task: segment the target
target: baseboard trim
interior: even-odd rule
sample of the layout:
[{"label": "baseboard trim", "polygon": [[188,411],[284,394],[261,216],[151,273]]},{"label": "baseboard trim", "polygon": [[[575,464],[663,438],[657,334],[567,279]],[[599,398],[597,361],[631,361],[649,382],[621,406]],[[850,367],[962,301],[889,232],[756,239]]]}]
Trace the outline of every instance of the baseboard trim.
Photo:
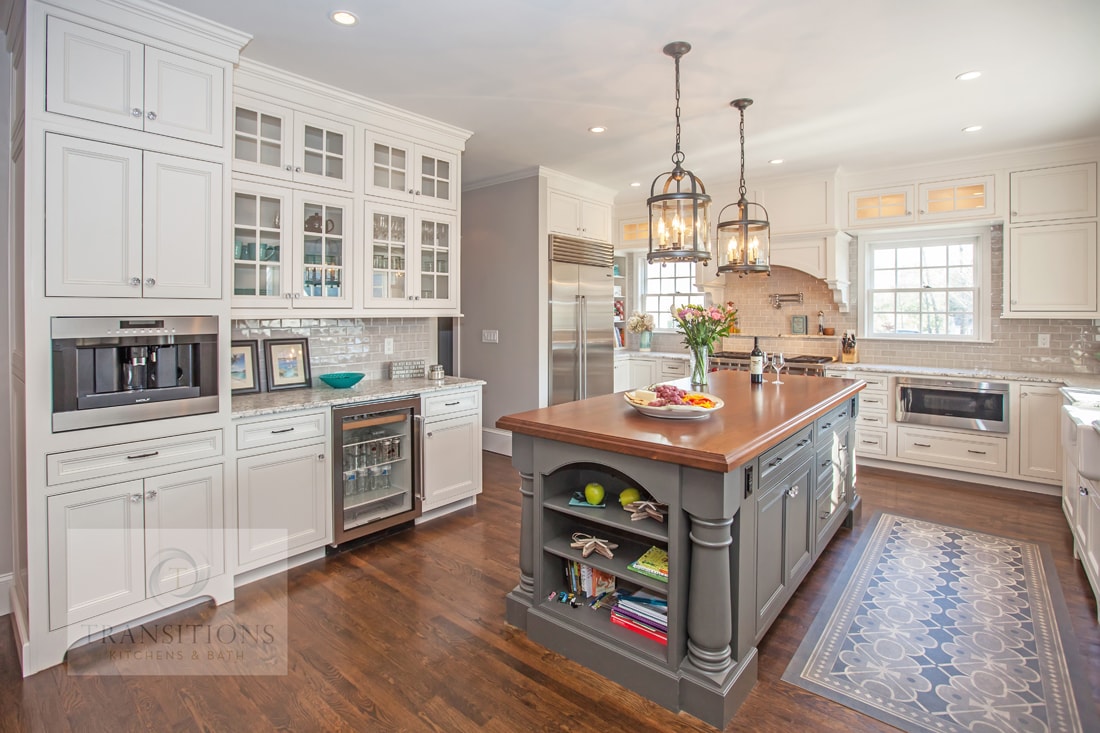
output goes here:
[{"label": "baseboard trim", "polygon": [[483,427],[483,434],[482,443],[483,449],[492,452],[507,456],[512,456],[512,436],[510,431],[506,431],[493,428],[487,428]]},{"label": "baseboard trim", "polygon": [[0,616],[10,614],[12,609],[11,600],[11,594],[14,577],[13,573],[7,573],[5,574],[0,574]]}]

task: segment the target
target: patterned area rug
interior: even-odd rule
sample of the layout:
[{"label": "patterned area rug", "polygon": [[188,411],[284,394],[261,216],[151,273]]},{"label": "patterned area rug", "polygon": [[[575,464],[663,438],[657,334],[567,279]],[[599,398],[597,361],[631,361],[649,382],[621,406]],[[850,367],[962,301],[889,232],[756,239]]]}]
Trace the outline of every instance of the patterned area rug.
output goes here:
[{"label": "patterned area rug", "polygon": [[1040,545],[883,513],[873,517],[851,559],[783,676],[784,680],[907,731],[1027,731],[1078,732],[1099,731],[1100,727],[1048,549]]}]

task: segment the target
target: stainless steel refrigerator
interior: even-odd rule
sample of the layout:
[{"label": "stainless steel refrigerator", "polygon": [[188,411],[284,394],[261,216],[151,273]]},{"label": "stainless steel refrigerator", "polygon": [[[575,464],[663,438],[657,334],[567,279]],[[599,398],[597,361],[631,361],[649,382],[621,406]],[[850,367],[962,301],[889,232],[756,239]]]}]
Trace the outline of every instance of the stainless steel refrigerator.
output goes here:
[{"label": "stainless steel refrigerator", "polygon": [[612,244],[555,236],[550,238],[550,366],[549,403],[553,405],[613,392],[614,340],[613,317],[614,312],[612,267],[614,251]]}]

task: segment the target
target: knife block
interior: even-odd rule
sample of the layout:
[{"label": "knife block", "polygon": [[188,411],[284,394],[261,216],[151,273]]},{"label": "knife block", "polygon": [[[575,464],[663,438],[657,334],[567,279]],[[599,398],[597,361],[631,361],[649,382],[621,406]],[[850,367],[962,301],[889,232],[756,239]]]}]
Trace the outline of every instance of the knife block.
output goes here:
[{"label": "knife block", "polygon": [[842,350],[841,359],[841,363],[858,363],[858,347],[852,347],[848,350]]}]

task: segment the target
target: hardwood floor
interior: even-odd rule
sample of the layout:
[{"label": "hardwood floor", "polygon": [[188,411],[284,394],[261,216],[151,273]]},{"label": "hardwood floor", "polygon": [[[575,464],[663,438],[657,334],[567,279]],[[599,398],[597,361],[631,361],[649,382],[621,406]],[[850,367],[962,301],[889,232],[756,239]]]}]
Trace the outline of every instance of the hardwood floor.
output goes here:
[{"label": "hardwood floor", "polygon": [[[119,676],[126,664],[108,658],[101,643],[72,650],[66,664],[21,680],[8,617],[0,620],[0,731],[325,731],[498,731],[549,730],[603,733],[610,731],[714,731],[690,715],[674,714],[534,644],[504,621],[504,594],[517,583],[518,477],[506,457],[485,453],[485,488],[477,506],[354,550],[331,556],[237,589],[236,601],[219,609],[201,605],[156,623],[202,628],[215,622],[249,629],[274,620],[275,634],[290,640],[283,675],[209,675],[218,665],[200,666],[198,676]],[[1073,551],[1058,498],[861,468],[857,479],[864,502],[863,520],[854,531],[841,530],[760,645],[759,681],[727,731],[878,731],[895,729],[779,680],[784,670],[845,563],[868,519],[880,509],[1050,545],[1091,689],[1100,691],[1100,642],[1095,603]],[[111,649],[142,651],[141,639],[117,638]]]}]

